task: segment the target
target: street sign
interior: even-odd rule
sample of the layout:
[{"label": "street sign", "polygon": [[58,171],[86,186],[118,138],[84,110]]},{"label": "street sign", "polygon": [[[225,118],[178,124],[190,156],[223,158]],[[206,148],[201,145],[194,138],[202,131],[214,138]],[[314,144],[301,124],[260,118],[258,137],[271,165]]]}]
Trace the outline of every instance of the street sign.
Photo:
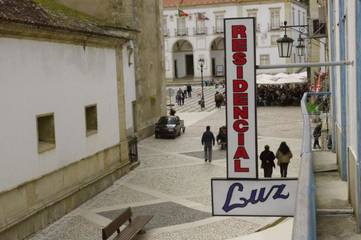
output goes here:
[{"label": "street sign", "polygon": [[227,133],[228,141],[227,164],[227,178],[252,178],[256,179],[258,175],[257,160],[256,106],[256,98],[255,94],[256,82],[255,51],[255,31],[253,18],[238,18],[234,19],[225,19],[225,42],[227,97]]},{"label": "street sign", "polygon": [[167,89],[168,93],[168,96],[173,97],[171,96],[175,96],[175,90],[171,88],[169,88]]},{"label": "street sign", "polygon": [[295,204],[297,189],[297,179],[276,179],[240,180],[218,179],[212,179],[212,210],[214,216],[285,216],[293,216],[295,211]]},{"label": "street sign", "polygon": [[293,216],[295,211],[295,207],[298,179],[281,178],[283,179],[258,179],[258,173],[256,107],[256,93],[255,38],[255,18],[231,18],[224,20],[226,80],[227,86],[227,159],[227,179],[212,179],[212,214],[215,216]]}]

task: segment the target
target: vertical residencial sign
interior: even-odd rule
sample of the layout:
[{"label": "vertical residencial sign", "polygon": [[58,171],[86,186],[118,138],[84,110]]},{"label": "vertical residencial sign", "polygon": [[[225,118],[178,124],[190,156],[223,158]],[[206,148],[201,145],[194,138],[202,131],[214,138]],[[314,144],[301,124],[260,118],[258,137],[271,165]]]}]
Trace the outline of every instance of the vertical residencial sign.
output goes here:
[{"label": "vertical residencial sign", "polygon": [[225,55],[227,95],[227,179],[212,179],[211,185],[212,191],[212,214],[215,216],[293,216],[295,209],[295,203],[297,192],[297,179],[292,178],[282,179],[258,179],[258,173],[256,108],[255,41],[255,35],[254,18],[232,18],[224,20],[225,32]]},{"label": "vertical residencial sign", "polygon": [[256,139],[257,135],[256,130],[256,122],[255,89],[256,85],[255,52],[255,39],[254,22],[253,18],[242,18],[238,19],[225,19],[225,37],[226,65],[227,106],[227,129],[228,141],[227,164],[227,178],[257,178],[257,152]]}]

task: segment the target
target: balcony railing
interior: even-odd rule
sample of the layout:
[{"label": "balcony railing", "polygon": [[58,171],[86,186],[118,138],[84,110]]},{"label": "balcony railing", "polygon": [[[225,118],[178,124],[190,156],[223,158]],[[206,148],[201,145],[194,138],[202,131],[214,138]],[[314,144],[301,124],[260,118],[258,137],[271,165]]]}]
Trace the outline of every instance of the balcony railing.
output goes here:
[{"label": "balcony railing", "polygon": [[184,36],[188,35],[188,28],[186,27],[182,28],[179,28],[175,29],[175,35],[178,36]]},{"label": "balcony railing", "polygon": [[216,34],[220,34],[224,32],[224,28],[223,25],[221,26],[214,26],[213,28],[213,32]]},{"label": "balcony railing", "polygon": [[193,32],[195,33],[193,34],[200,35],[207,34],[207,27],[195,27]]},{"label": "balcony railing", "polygon": [[[293,240],[301,240],[305,239],[310,240],[317,240],[316,221],[316,186],[314,172],[312,151],[311,116],[315,113],[310,112],[311,108],[307,101],[308,97],[313,95],[321,97],[330,95],[330,93],[305,93],[301,101],[301,107],[303,115],[303,138],[301,150],[301,156],[302,168],[300,168],[299,173],[298,185],[296,203],[296,208],[293,223]],[[324,104],[322,110],[328,112],[328,105]]]}]

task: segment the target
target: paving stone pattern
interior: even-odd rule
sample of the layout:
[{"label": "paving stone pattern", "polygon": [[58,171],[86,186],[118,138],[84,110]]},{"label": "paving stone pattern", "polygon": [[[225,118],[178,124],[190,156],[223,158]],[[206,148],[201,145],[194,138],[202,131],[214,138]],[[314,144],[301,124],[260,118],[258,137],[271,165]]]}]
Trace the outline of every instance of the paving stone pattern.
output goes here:
[{"label": "paving stone pattern", "polygon": [[[183,109],[188,112],[179,111],[179,116],[185,120],[186,132],[175,139],[157,139],[153,136],[139,142],[138,146],[140,166],[117,181],[110,187],[42,231],[29,238],[31,240],[101,240],[101,228],[109,223],[114,216],[127,207],[131,207],[136,215],[151,214],[155,216],[147,226],[147,232],[136,238],[142,240],[182,240],[187,239],[198,240],[219,240],[236,238],[254,232],[277,219],[270,217],[212,217],[210,180],[214,177],[226,178],[226,167],[225,152],[215,147],[214,152],[214,161],[206,164],[203,159],[203,148],[200,141],[201,135],[208,124],[216,134],[219,127],[225,124],[225,113],[224,108],[209,112],[205,111],[200,112],[194,105],[191,109]],[[264,107],[258,109],[258,153],[262,151],[265,144],[270,145],[272,151],[276,151],[281,141],[286,140],[293,152],[294,156],[289,167],[289,177],[298,177],[301,141],[302,117],[299,107]],[[280,177],[278,167],[274,172],[273,177]],[[213,93],[207,92],[207,99],[213,98]],[[263,170],[259,169],[260,174],[263,175]],[[214,92],[214,87],[208,89]],[[193,94],[198,92],[197,87]]]},{"label": "paving stone pattern", "polygon": [[[192,97],[187,97],[184,101],[184,105],[178,106],[175,99],[174,95],[171,100],[172,104],[176,104],[173,108],[178,112],[176,113],[185,112],[199,112],[203,111],[208,112],[212,111],[216,108],[214,98],[214,96],[217,91],[222,93],[226,90],[224,88],[220,86],[216,89],[215,86],[210,86],[204,87],[204,89],[205,109],[201,110],[199,103],[198,103],[201,98],[201,87],[199,86],[193,86],[192,89]],[[170,88],[174,89],[175,93],[179,89],[176,87],[168,87],[168,89]],[[168,95],[167,104],[171,101],[169,101],[169,96]]]}]

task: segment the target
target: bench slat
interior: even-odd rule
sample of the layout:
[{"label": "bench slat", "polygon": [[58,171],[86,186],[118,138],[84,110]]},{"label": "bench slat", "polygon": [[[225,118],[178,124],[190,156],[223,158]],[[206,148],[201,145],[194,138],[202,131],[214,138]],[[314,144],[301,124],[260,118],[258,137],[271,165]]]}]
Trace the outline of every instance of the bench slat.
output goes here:
[{"label": "bench slat", "polygon": [[116,240],[126,240],[133,239],[137,234],[140,230],[142,230],[145,225],[151,220],[153,216],[149,216],[145,215],[146,216],[138,216],[134,218],[130,224],[128,224],[126,228],[122,230],[120,234],[119,234],[113,239]]},{"label": "bench slat", "polygon": [[130,219],[131,219],[132,213],[130,208],[127,208],[126,210],[115,219],[112,222],[102,229],[102,239],[105,240],[109,238],[114,232],[118,230],[120,226]]}]

